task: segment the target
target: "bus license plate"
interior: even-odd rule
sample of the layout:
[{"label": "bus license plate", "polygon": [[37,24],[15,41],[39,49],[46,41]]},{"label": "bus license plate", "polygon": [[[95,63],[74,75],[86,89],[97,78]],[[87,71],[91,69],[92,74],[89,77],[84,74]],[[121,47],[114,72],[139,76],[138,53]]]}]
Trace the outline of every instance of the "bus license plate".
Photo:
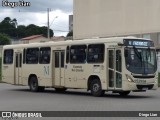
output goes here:
[{"label": "bus license plate", "polygon": [[139,79],[135,80],[135,83],[140,84],[146,84],[146,80],[137,80]]},{"label": "bus license plate", "polygon": [[148,90],[148,88],[144,88],[146,87],[142,88],[142,90]]}]

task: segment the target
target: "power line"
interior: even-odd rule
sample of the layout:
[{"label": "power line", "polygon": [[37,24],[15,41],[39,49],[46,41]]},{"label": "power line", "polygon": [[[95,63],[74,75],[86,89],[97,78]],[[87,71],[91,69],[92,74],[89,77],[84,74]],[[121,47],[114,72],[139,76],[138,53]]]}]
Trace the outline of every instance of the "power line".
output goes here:
[{"label": "power line", "polygon": [[60,28],[64,28],[68,29],[68,26],[61,26],[56,24],[52,25]]},{"label": "power line", "polygon": [[64,32],[70,32],[68,31],[60,30],[56,29],[58,30],[54,30],[52,31]]}]

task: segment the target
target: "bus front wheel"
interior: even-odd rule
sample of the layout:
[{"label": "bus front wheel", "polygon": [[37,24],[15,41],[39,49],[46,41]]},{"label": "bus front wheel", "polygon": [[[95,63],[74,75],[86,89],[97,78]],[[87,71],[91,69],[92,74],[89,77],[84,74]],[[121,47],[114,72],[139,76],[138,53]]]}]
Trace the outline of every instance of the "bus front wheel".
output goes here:
[{"label": "bus front wheel", "polygon": [[98,97],[103,96],[105,91],[101,89],[103,88],[102,87],[99,79],[95,79],[91,82],[90,86],[91,94],[94,96]]}]

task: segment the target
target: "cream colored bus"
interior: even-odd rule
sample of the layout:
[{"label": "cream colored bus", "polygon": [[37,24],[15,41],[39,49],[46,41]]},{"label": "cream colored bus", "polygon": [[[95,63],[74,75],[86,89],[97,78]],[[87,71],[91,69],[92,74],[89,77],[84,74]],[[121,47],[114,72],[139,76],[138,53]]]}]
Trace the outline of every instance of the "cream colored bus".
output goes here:
[{"label": "cream colored bus", "polygon": [[31,91],[37,92],[38,91],[42,91],[46,88],[54,88],[58,91],[64,91],[67,89],[85,89],[90,90],[93,96],[102,96],[105,91],[112,91],[121,95],[128,95],[131,91],[136,92],[144,91],[149,90],[155,90],[158,88],[157,75],[157,68],[156,53],[154,45],[152,41],[140,38],[130,37],[115,37],[113,38],[101,38],[80,40],[70,41],[52,42],[40,43],[24,44],[14,45],[8,45],[3,47],[2,57],[2,81],[12,84],[17,85],[28,85]]}]

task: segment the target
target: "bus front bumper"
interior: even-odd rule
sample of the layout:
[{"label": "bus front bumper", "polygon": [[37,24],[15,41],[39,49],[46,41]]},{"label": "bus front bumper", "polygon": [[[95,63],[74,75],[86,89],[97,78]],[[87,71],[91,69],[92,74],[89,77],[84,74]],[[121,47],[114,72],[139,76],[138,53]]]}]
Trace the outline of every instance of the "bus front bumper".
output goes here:
[{"label": "bus front bumper", "polygon": [[153,90],[157,90],[158,88],[158,84],[157,83],[143,84],[130,83],[128,82],[127,86],[123,89],[125,90],[136,91],[134,92],[139,91]]}]

